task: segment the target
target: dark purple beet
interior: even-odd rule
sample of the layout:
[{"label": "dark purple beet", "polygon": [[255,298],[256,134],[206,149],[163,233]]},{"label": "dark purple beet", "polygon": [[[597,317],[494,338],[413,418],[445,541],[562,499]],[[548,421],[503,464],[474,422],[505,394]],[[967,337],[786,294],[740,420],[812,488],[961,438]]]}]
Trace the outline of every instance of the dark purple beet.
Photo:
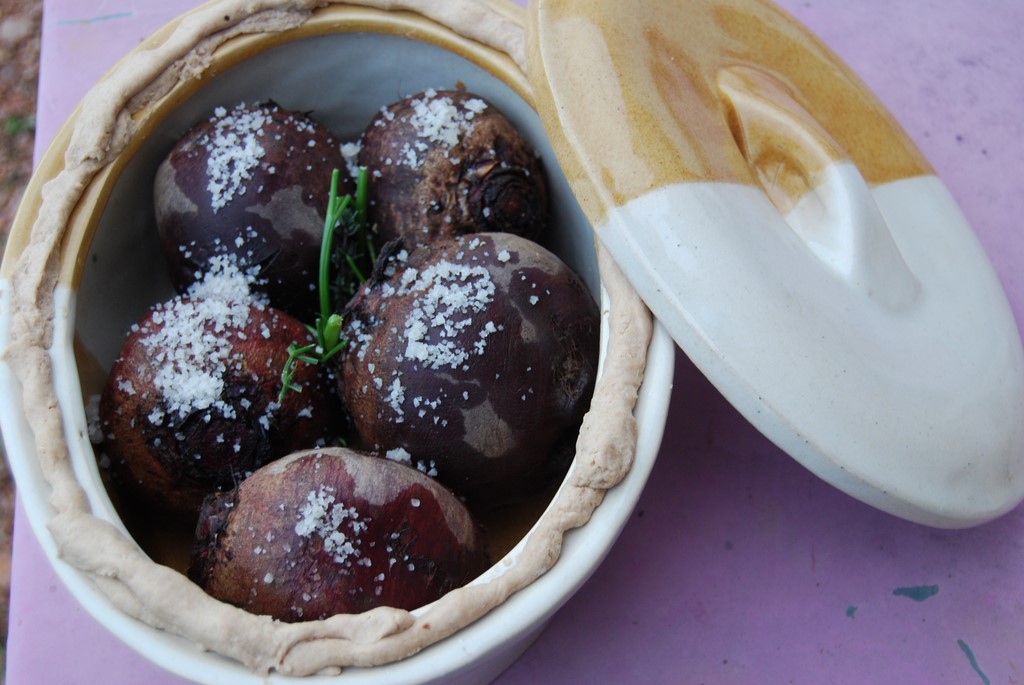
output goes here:
[{"label": "dark purple beet", "polygon": [[302,393],[289,393],[279,406],[276,402],[289,343],[304,343],[310,337],[302,324],[285,314],[242,297],[209,293],[158,304],[131,332],[111,370],[99,405],[105,452],[110,459],[115,476],[129,494],[145,500],[149,505],[185,515],[194,514],[207,494],[217,489],[230,487],[263,464],[296,450],[324,443],[338,424],[338,403],[319,367],[299,365],[294,380],[304,387]]},{"label": "dark purple beet", "polygon": [[359,613],[382,605],[411,610],[428,603],[473,579],[486,568],[486,557],[477,529],[465,507],[446,489],[415,470],[387,460],[337,448],[301,452],[262,468],[232,491],[208,498],[199,521],[189,574],[208,594],[225,602],[284,621],[316,620],[340,613]]},{"label": "dark purple beet", "polygon": [[369,218],[376,226],[381,243],[403,237],[410,246],[470,232],[508,232],[538,240],[548,220],[547,193],[543,169],[531,146],[495,106],[473,94],[460,91],[426,91],[382,109],[362,134],[359,164],[371,170]]},{"label": "dark purple beet", "polygon": [[[272,103],[253,106],[240,106],[230,111],[219,108],[212,117],[196,125],[175,146],[157,171],[154,189],[157,226],[170,266],[171,278],[181,293],[193,282],[197,271],[205,271],[212,256],[228,253],[239,257],[243,265],[257,266],[262,285],[257,286],[269,295],[272,305],[305,320],[317,310],[316,286],[321,239],[332,170],[346,168],[339,144],[328,131],[306,115],[287,111]],[[352,192],[347,174],[343,174],[342,194]]]},{"label": "dark purple beet", "polygon": [[345,333],[351,341],[340,362],[340,391],[364,447],[436,472],[439,479],[478,508],[494,506],[534,494],[564,474],[572,455],[575,437],[596,381],[600,312],[581,280],[557,257],[535,243],[507,233],[482,233],[384,256],[377,272],[350,306]]}]

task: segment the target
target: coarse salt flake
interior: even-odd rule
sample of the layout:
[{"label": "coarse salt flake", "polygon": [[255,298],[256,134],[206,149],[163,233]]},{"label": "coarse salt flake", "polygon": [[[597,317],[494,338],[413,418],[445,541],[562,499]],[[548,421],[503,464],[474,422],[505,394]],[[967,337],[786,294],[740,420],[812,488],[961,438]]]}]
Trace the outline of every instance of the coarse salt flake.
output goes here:
[{"label": "coarse salt flake", "polygon": [[396,447],[396,448],[389,450],[385,453],[385,457],[390,460],[409,465],[412,463],[411,454],[401,447]]},{"label": "coarse salt flake", "polygon": [[[421,98],[413,98],[409,103],[412,111],[407,120],[419,138],[439,144],[446,153],[457,145],[462,135],[472,130],[472,119],[486,108],[486,103],[478,97],[457,105],[450,96],[441,96],[433,89],[428,89]],[[419,168],[423,160],[415,151],[423,151],[426,146],[416,145],[414,150],[406,144],[400,162],[414,168]],[[451,159],[453,165],[460,162],[456,159]]]},{"label": "coarse salt flake", "polygon": [[215,110],[214,130],[201,140],[207,152],[207,188],[211,196],[211,207],[215,214],[232,201],[234,197],[245,193],[245,182],[249,180],[266,152],[258,140],[268,116],[263,109],[249,110],[242,104],[228,113],[222,107]]},{"label": "coarse salt flake", "polygon": [[154,361],[159,364],[152,382],[163,402],[148,415],[149,422],[159,426],[167,413],[183,418],[193,412],[214,408],[227,418],[234,418],[235,409],[222,399],[225,376],[236,363],[230,336],[244,329],[249,319],[252,306],[259,305],[248,287],[254,277],[241,271],[233,255],[221,255],[211,259],[210,268],[185,294],[159,306],[151,318],[154,323],[139,339],[139,343],[150,352]]},{"label": "coarse salt flake", "polygon": [[306,538],[316,536],[322,541],[324,551],[329,554],[335,562],[349,566],[361,556],[359,548],[361,544],[360,534],[365,532],[367,526],[355,508],[335,500],[332,487],[321,485],[317,490],[309,492],[305,502],[299,512],[299,518],[294,528],[296,534]]},{"label": "coarse salt flake", "polygon": [[414,293],[414,300],[403,326],[403,332],[406,342],[404,357],[409,360],[420,362],[432,369],[445,367],[456,368],[465,363],[472,354],[482,354],[483,346],[478,343],[473,349],[466,349],[458,341],[464,329],[473,325],[473,316],[485,310],[495,296],[495,286],[487,269],[481,266],[469,266],[443,260],[416,272],[415,278],[403,279],[398,294]]}]

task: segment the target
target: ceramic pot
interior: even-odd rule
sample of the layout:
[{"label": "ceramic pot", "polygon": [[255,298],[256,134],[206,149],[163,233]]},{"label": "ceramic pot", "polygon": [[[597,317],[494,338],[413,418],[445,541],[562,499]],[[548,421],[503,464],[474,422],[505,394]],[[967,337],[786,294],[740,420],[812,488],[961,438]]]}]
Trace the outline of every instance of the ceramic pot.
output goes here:
[{"label": "ceramic pot", "polygon": [[[0,331],[5,351],[3,428],[18,486],[34,531],[71,592],[102,624],[154,662],[197,682],[271,682],[313,674],[335,674],[336,682],[484,682],[493,678],[516,657],[601,561],[631,512],[659,446],[671,381],[675,348],[611,261],[600,254],[591,231],[551,153],[523,71],[523,10],[511,4],[411,3],[404,10],[333,3],[312,11],[302,3],[276,2],[257,7],[218,1],[175,20],[127,56],[90,92],[43,159],[18,215],[4,261]],[[546,244],[580,274],[602,306],[601,378],[568,475],[554,496],[515,509],[498,524],[496,564],[471,584],[411,613],[388,609],[300,624],[279,624],[212,600],[185,578],[179,544],[110,498],[88,436],[87,403],[99,390],[127,329],[154,303],[172,296],[154,226],[151,184],[158,164],[183,132],[218,106],[272,99],[288,109],[317,112],[319,120],[341,136],[356,135],[379,108],[402,94],[458,84],[485,97],[502,109],[531,142],[549,167],[555,228]]]}]

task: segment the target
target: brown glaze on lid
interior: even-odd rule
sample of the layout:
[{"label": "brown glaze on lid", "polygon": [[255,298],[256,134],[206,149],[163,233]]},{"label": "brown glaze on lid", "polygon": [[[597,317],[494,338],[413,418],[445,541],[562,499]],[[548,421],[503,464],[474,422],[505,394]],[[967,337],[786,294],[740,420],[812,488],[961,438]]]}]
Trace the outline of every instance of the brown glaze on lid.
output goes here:
[{"label": "brown glaze on lid", "polygon": [[[929,165],[877,99],[838,58],[789,15],[766,2],[746,0],[690,0],[686,2],[589,0],[536,0],[528,37],[528,61],[538,105],[561,161],[589,217],[597,223],[604,215],[604,208],[619,206],[656,188],[678,182],[715,181],[761,185],[780,209],[789,209],[814,182],[814,177],[828,162],[850,160],[871,185],[932,172]],[[810,143],[792,150],[794,136]]]}]

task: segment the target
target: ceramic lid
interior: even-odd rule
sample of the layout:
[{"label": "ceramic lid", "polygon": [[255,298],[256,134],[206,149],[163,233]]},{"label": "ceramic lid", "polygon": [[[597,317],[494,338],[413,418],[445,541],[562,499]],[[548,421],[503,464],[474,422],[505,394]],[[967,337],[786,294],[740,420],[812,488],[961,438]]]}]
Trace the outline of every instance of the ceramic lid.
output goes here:
[{"label": "ceramic lid", "polygon": [[857,498],[901,517],[935,526],[958,527],[981,523],[1009,510],[1024,497],[1024,367],[1020,338],[1004,293],[980,245],[955,202],[913,144],[873,95],[831,52],[785,12],[760,0],[533,0],[528,38],[528,70],[542,116],[562,166],[596,232],[678,344],[728,399],[762,432],[813,472]]}]

